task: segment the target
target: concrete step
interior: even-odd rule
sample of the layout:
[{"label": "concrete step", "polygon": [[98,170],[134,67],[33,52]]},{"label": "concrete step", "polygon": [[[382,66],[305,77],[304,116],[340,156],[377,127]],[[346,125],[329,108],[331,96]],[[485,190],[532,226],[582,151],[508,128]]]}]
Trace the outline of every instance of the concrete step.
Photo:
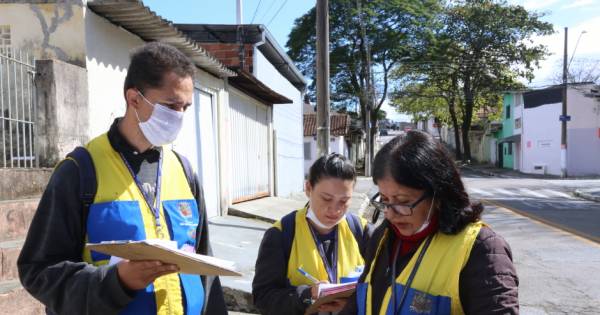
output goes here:
[{"label": "concrete step", "polygon": [[0,281],[18,280],[17,260],[23,244],[25,240],[18,240],[12,241],[0,242]]},{"label": "concrete step", "polygon": [[4,201],[0,201],[0,242],[6,241],[23,239],[25,238],[30,224],[39,202],[39,198],[35,198],[33,199],[12,200]]},{"label": "concrete step", "polygon": [[34,169],[30,168],[12,168],[0,168],[0,200],[14,200],[30,198],[41,195],[43,192],[49,180],[51,174],[53,170],[48,168],[38,168]]},{"label": "concrete step", "polygon": [[16,279],[9,281],[0,281],[0,313],[5,314],[34,315],[38,315],[45,314],[44,306],[28,294]]}]

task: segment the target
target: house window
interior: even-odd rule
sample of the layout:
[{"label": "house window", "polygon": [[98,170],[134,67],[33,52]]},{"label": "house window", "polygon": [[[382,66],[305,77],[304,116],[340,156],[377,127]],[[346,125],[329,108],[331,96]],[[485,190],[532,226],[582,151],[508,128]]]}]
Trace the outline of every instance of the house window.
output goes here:
[{"label": "house window", "polygon": [[11,43],[10,25],[0,25],[0,53],[6,54],[10,54],[8,50],[10,49]]},{"label": "house window", "polygon": [[304,142],[304,159],[307,160],[311,160],[311,143],[309,142]]},{"label": "house window", "polygon": [[522,122],[521,118],[516,118],[514,122],[515,128],[516,129],[520,129],[522,126]]},{"label": "house window", "polygon": [[513,154],[512,151],[513,151],[512,148],[512,143],[508,143],[507,146],[508,144],[508,155],[512,155]]},{"label": "house window", "polygon": [[515,97],[515,107],[521,106],[522,104],[522,94],[517,94],[513,97]]},{"label": "house window", "polygon": [[506,106],[506,119],[510,119],[511,118],[510,105],[508,106]]}]

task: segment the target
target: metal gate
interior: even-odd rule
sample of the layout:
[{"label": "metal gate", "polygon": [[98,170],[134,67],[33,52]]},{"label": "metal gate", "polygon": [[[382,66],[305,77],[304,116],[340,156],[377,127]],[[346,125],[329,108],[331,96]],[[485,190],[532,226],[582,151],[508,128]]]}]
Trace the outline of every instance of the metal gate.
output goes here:
[{"label": "metal gate", "polygon": [[231,114],[230,118],[231,126],[232,162],[233,166],[232,173],[232,202],[235,203],[270,196],[270,169],[271,165],[269,149],[269,126],[270,108],[247,97],[230,92],[230,98]]},{"label": "metal gate", "polygon": [[35,69],[33,56],[23,52],[5,48],[0,50],[0,122],[2,126],[0,133],[0,168],[13,168],[38,167],[38,161],[34,146],[36,106],[35,101],[35,87],[34,83]]}]

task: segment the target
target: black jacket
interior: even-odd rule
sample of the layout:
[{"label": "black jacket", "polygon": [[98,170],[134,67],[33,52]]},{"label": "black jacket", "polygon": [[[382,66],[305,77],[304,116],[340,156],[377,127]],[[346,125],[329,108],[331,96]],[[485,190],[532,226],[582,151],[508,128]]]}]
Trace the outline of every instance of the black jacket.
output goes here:
[{"label": "black jacket", "polygon": [[[255,306],[260,310],[261,314],[280,314],[299,315],[304,314],[306,308],[311,304],[304,301],[310,301],[311,295],[309,286],[294,287],[290,285],[287,276],[287,263],[283,248],[283,238],[282,233],[279,229],[272,227],[265,232],[260,246],[255,268],[255,274],[252,285],[254,302]],[[359,241],[359,248],[364,258],[364,250],[369,239],[374,230],[369,223],[363,231],[363,239]]]},{"label": "black jacket", "polygon": [[[503,238],[495,233],[491,228],[483,226],[480,231],[475,241],[469,258],[459,277],[459,290],[460,300],[465,314],[519,314],[518,291],[518,279],[515,268],[512,262],[512,254],[509,246]],[[390,242],[385,243],[376,262],[372,278],[373,295],[372,296],[373,310],[379,310],[384,296],[389,286],[389,279],[386,275],[390,259],[390,248],[396,235],[390,230]],[[367,246],[365,260],[365,271],[361,276],[359,281],[363,282],[372,264],[377,248],[386,229],[390,228],[389,223],[386,219],[375,231]],[[416,251],[417,247],[411,252],[398,258],[396,268],[398,276],[406,266]],[[341,315],[357,314],[356,296],[354,294],[340,314]]]},{"label": "black jacket", "polygon": [[[21,282],[26,290],[45,305],[49,314],[117,314],[133,300],[135,293],[127,290],[121,285],[117,274],[116,265],[96,267],[83,261],[82,256],[86,235],[87,214],[82,212],[82,205],[79,195],[79,171],[77,166],[72,160],[65,160],[54,171],[39,204],[33,219],[24,245],[17,262]],[[153,186],[156,181],[156,173],[160,152],[154,148],[138,154],[126,141],[117,129],[118,118],[112,125],[108,133],[110,144],[117,151],[123,154],[140,180]],[[197,253],[211,255],[206,211],[202,189],[196,176],[190,185],[198,206],[201,221],[197,229]],[[205,294],[204,314],[227,314],[219,277],[203,277],[202,278]]]}]

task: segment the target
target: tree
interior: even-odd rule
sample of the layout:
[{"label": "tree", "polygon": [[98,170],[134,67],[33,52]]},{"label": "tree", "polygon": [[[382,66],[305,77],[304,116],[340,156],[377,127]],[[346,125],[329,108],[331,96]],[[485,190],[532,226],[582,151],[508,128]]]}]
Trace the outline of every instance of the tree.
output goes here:
[{"label": "tree", "polygon": [[[474,118],[474,114],[482,106],[497,106],[498,95],[503,91],[522,87],[517,78],[533,79],[533,68],[539,65],[539,60],[548,54],[544,45],[531,45],[531,37],[537,35],[547,35],[553,32],[552,24],[540,21],[541,14],[526,11],[522,6],[508,5],[505,1],[489,0],[464,0],[451,3],[437,16],[432,39],[427,43],[428,51],[410,65],[412,72],[421,74],[429,85],[434,86],[449,97],[448,108],[451,113],[451,108],[456,107],[456,113],[451,115],[455,128],[460,118],[460,127],[463,147],[464,159],[471,160],[469,134]],[[460,103],[456,101],[455,97],[461,97]]]},{"label": "tree", "polygon": [[[572,83],[593,82],[600,85],[600,60],[587,59],[583,58],[575,59],[570,65],[567,74],[567,82]],[[562,78],[563,74],[562,69],[563,65],[562,61],[556,63],[557,64],[556,68],[560,67],[560,69],[557,69],[553,77],[553,82],[556,84],[562,84],[563,80]]]},{"label": "tree", "polygon": [[[330,69],[332,106],[359,107],[363,126],[371,125],[371,144],[376,133],[378,114],[387,96],[390,83],[389,72],[404,58],[410,58],[422,51],[424,40],[431,28],[429,24],[435,13],[439,11],[438,0],[424,0],[420,1],[402,0],[330,0]],[[314,79],[316,75],[315,63],[316,59],[316,11],[314,8],[296,20],[286,45],[290,56],[296,63],[305,76]],[[314,81],[309,87],[309,94],[315,95]],[[369,118],[365,114],[368,109],[372,112]],[[369,81],[374,82],[374,87],[370,88]],[[364,25],[364,34],[362,30],[360,25]],[[371,52],[367,54],[367,46]]]}]

